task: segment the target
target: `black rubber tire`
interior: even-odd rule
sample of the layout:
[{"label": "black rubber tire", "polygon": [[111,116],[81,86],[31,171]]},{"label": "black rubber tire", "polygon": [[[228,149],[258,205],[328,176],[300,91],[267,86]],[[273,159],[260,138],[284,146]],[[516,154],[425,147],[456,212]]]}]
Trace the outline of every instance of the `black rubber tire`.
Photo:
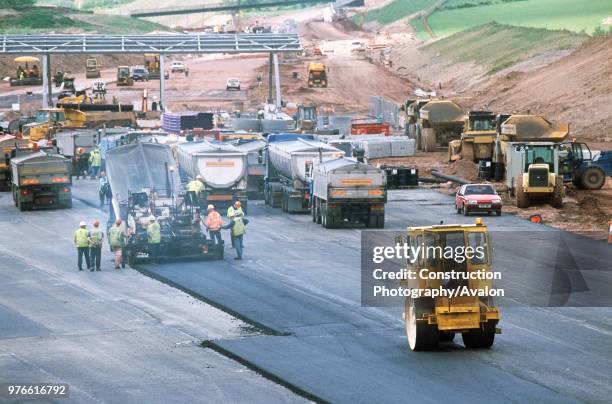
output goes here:
[{"label": "black rubber tire", "polygon": [[311,216],[312,222],[316,223],[316,197],[313,197],[311,200],[311,208],[310,206]]},{"label": "black rubber tire", "polygon": [[606,179],[605,173],[600,167],[592,166],[585,169],[581,176],[580,181],[584,189],[591,190],[596,190],[600,189],[605,185]]},{"label": "black rubber tire", "polygon": [[128,251],[127,257],[128,265],[133,269],[136,264],[136,255],[134,251]]},{"label": "black rubber tire", "polygon": [[516,205],[517,207],[522,209],[527,208],[530,206],[529,196],[526,192],[525,194],[522,184],[523,184],[522,175],[517,177],[516,188]]},{"label": "black rubber tire", "polygon": [[459,205],[455,204],[455,209],[457,214],[461,214],[462,213],[462,209],[457,206]]},{"label": "black rubber tire", "polygon": [[583,184],[581,178],[577,177],[574,177],[572,180],[572,182],[576,188],[583,189],[585,189]]},{"label": "black rubber tire", "polygon": [[422,321],[416,321],[423,313],[432,311],[433,299],[422,298],[416,299],[406,298],[404,311],[405,315],[406,332],[409,348],[414,351],[434,350],[438,345],[439,339],[439,333],[436,326],[427,324]]},{"label": "black rubber tire", "polygon": [[316,223],[318,224],[322,224],[321,206],[321,202],[318,198],[317,200],[316,211]]},{"label": "black rubber tire", "polygon": [[498,217],[502,215],[502,212],[503,211],[499,210],[495,212]]},{"label": "black rubber tire", "polygon": [[436,140],[436,134],[434,129],[430,128],[422,129],[421,141],[422,147],[423,152],[435,152],[437,143]]},{"label": "black rubber tire", "polygon": [[493,321],[488,321],[487,323],[483,323],[479,329],[470,330],[470,331],[462,333],[462,337],[465,347],[470,349],[489,348],[493,345],[495,336],[495,327],[496,323]]},{"label": "black rubber tire", "polygon": [[462,214],[465,216],[469,216],[469,212],[467,208],[467,205],[464,204],[462,210]]},{"label": "black rubber tire", "polygon": [[562,208],[563,206],[563,200],[564,188],[563,181],[561,177],[557,177],[553,193],[551,196],[550,202],[551,206],[552,206],[556,208]]},{"label": "black rubber tire", "polygon": [[379,228],[384,228],[385,221],[385,217],[383,213],[382,215],[377,215],[376,218],[376,227]]}]

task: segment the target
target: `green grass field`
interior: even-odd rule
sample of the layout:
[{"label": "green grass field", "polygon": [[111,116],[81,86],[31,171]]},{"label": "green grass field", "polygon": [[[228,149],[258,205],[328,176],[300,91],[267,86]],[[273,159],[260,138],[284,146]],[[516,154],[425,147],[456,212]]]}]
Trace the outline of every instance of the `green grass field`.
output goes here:
[{"label": "green grass field", "polygon": [[491,74],[545,51],[571,49],[576,47],[586,40],[588,36],[565,31],[556,31],[536,28],[516,27],[494,23],[490,23],[485,25],[468,29],[464,31],[439,40],[420,49],[456,62],[473,62],[485,66]]},{"label": "green grass field", "polygon": [[96,32],[106,34],[120,33],[131,34],[147,33],[156,30],[168,29],[158,24],[143,20],[120,16],[83,14],[71,9],[61,8],[56,9],[43,7],[39,8],[35,7],[20,11],[18,15],[12,15],[0,18],[0,33],[9,34],[27,34],[42,33],[52,31],[59,32],[77,29],[89,32]]},{"label": "green grass field", "polygon": [[[601,23],[604,18],[612,16],[612,0],[525,0],[519,1],[487,0],[449,0],[441,9],[433,13],[428,19],[429,24],[437,37],[445,37],[469,28],[495,21],[499,23],[518,26],[544,28],[553,30],[566,29],[575,32],[583,32],[592,33]],[[492,3],[488,5],[479,5],[472,7],[447,9],[471,3],[476,4],[483,2]],[[423,28],[413,24],[418,33],[423,37]]]},{"label": "green grass field", "polygon": [[406,17],[431,6],[435,3],[435,0],[395,0],[383,7],[375,9],[369,11],[366,18],[366,22],[376,21],[383,25],[389,24]]}]

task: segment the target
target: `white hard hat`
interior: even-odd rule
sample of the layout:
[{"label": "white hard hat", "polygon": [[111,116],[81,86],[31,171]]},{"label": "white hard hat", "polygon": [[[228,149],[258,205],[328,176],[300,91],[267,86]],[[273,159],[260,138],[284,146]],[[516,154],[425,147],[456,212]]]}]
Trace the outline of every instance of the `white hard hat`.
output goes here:
[{"label": "white hard hat", "polygon": [[152,216],[149,216],[148,220],[150,221],[154,221],[156,220],[155,216],[151,215]]},{"label": "white hard hat", "polygon": [[201,175],[197,175],[196,178],[197,179],[202,179],[203,177]]},{"label": "white hard hat", "polygon": [[86,227],[87,225],[85,221],[81,221],[79,224],[79,227]]}]

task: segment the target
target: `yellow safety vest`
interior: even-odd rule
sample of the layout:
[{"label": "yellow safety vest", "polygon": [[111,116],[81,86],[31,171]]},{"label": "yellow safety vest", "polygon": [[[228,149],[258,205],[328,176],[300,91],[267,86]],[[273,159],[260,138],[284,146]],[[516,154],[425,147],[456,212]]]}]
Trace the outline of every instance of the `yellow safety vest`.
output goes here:
[{"label": "yellow safety vest", "polygon": [[102,243],[103,234],[102,231],[97,228],[94,227],[90,232],[91,246],[94,247],[100,247]]},{"label": "yellow safety vest", "polygon": [[187,188],[188,191],[193,191],[197,193],[200,193],[204,188],[204,186],[202,182],[198,180],[193,180],[188,183]]},{"label": "yellow safety vest", "polygon": [[96,152],[91,155],[90,162],[91,166],[96,167],[102,166],[101,165],[101,156],[100,154]]},{"label": "yellow safety vest", "polygon": [[74,239],[76,246],[80,248],[85,247],[89,247],[89,233],[88,229],[80,228],[75,231],[74,235]]},{"label": "yellow safety vest", "polygon": [[242,217],[239,217],[234,219],[234,224],[231,230],[232,236],[236,237],[242,235],[246,234],[246,227],[243,221]]},{"label": "yellow safety vest", "polygon": [[110,230],[109,232],[109,236],[110,246],[113,247],[122,247],[123,245],[123,231],[121,227],[116,225],[113,225]]},{"label": "yellow safety vest", "polygon": [[161,236],[160,227],[159,223],[154,222],[148,225],[147,229],[148,243],[153,244],[157,244],[161,242]]}]

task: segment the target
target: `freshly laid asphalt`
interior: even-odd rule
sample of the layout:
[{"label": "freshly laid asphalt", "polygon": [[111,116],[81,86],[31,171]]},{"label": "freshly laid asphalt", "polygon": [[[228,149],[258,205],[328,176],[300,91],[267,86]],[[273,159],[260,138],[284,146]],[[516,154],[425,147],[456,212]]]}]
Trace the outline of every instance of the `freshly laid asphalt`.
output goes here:
[{"label": "freshly laid asphalt", "polygon": [[[610,245],[549,229],[511,216],[484,218],[494,234],[494,268],[502,273],[504,288],[516,290],[501,307],[501,333],[490,350],[465,350],[459,337],[434,352],[411,352],[407,346],[400,307],[361,307],[360,229],[325,230],[306,215],[288,215],[257,202],[250,202],[244,261],[236,261],[225,232],[226,252],[224,261],[170,263],[138,266],[140,272],[177,287],[231,314],[227,314],[134,271],[114,272],[105,251],[105,270],[100,273],[76,272],[71,237],[77,222],[106,216],[98,209],[94,181],[78,181],[74,188],[75,204],[72,210],[18,213],[7,194],[0,195],[0,228],[1,262],[8,263],[0,283],[0,380],[69,382],[74,392],[72,399],[81,402],[196,402],[207,401],[272,402],[301,400],[279,383],[311,400],[336,402],[460,401],[555,402],[606,402],[612,395],[612,351],[609,343],[612,332]],[[453,213],[451,198],[427,189],[392,191],[387,208],[386,229],[403,230],[405,226],[475,221]],[[574,294],[565,293],[568,282]],[[576,307],[545,307],[552,304]]]}]

